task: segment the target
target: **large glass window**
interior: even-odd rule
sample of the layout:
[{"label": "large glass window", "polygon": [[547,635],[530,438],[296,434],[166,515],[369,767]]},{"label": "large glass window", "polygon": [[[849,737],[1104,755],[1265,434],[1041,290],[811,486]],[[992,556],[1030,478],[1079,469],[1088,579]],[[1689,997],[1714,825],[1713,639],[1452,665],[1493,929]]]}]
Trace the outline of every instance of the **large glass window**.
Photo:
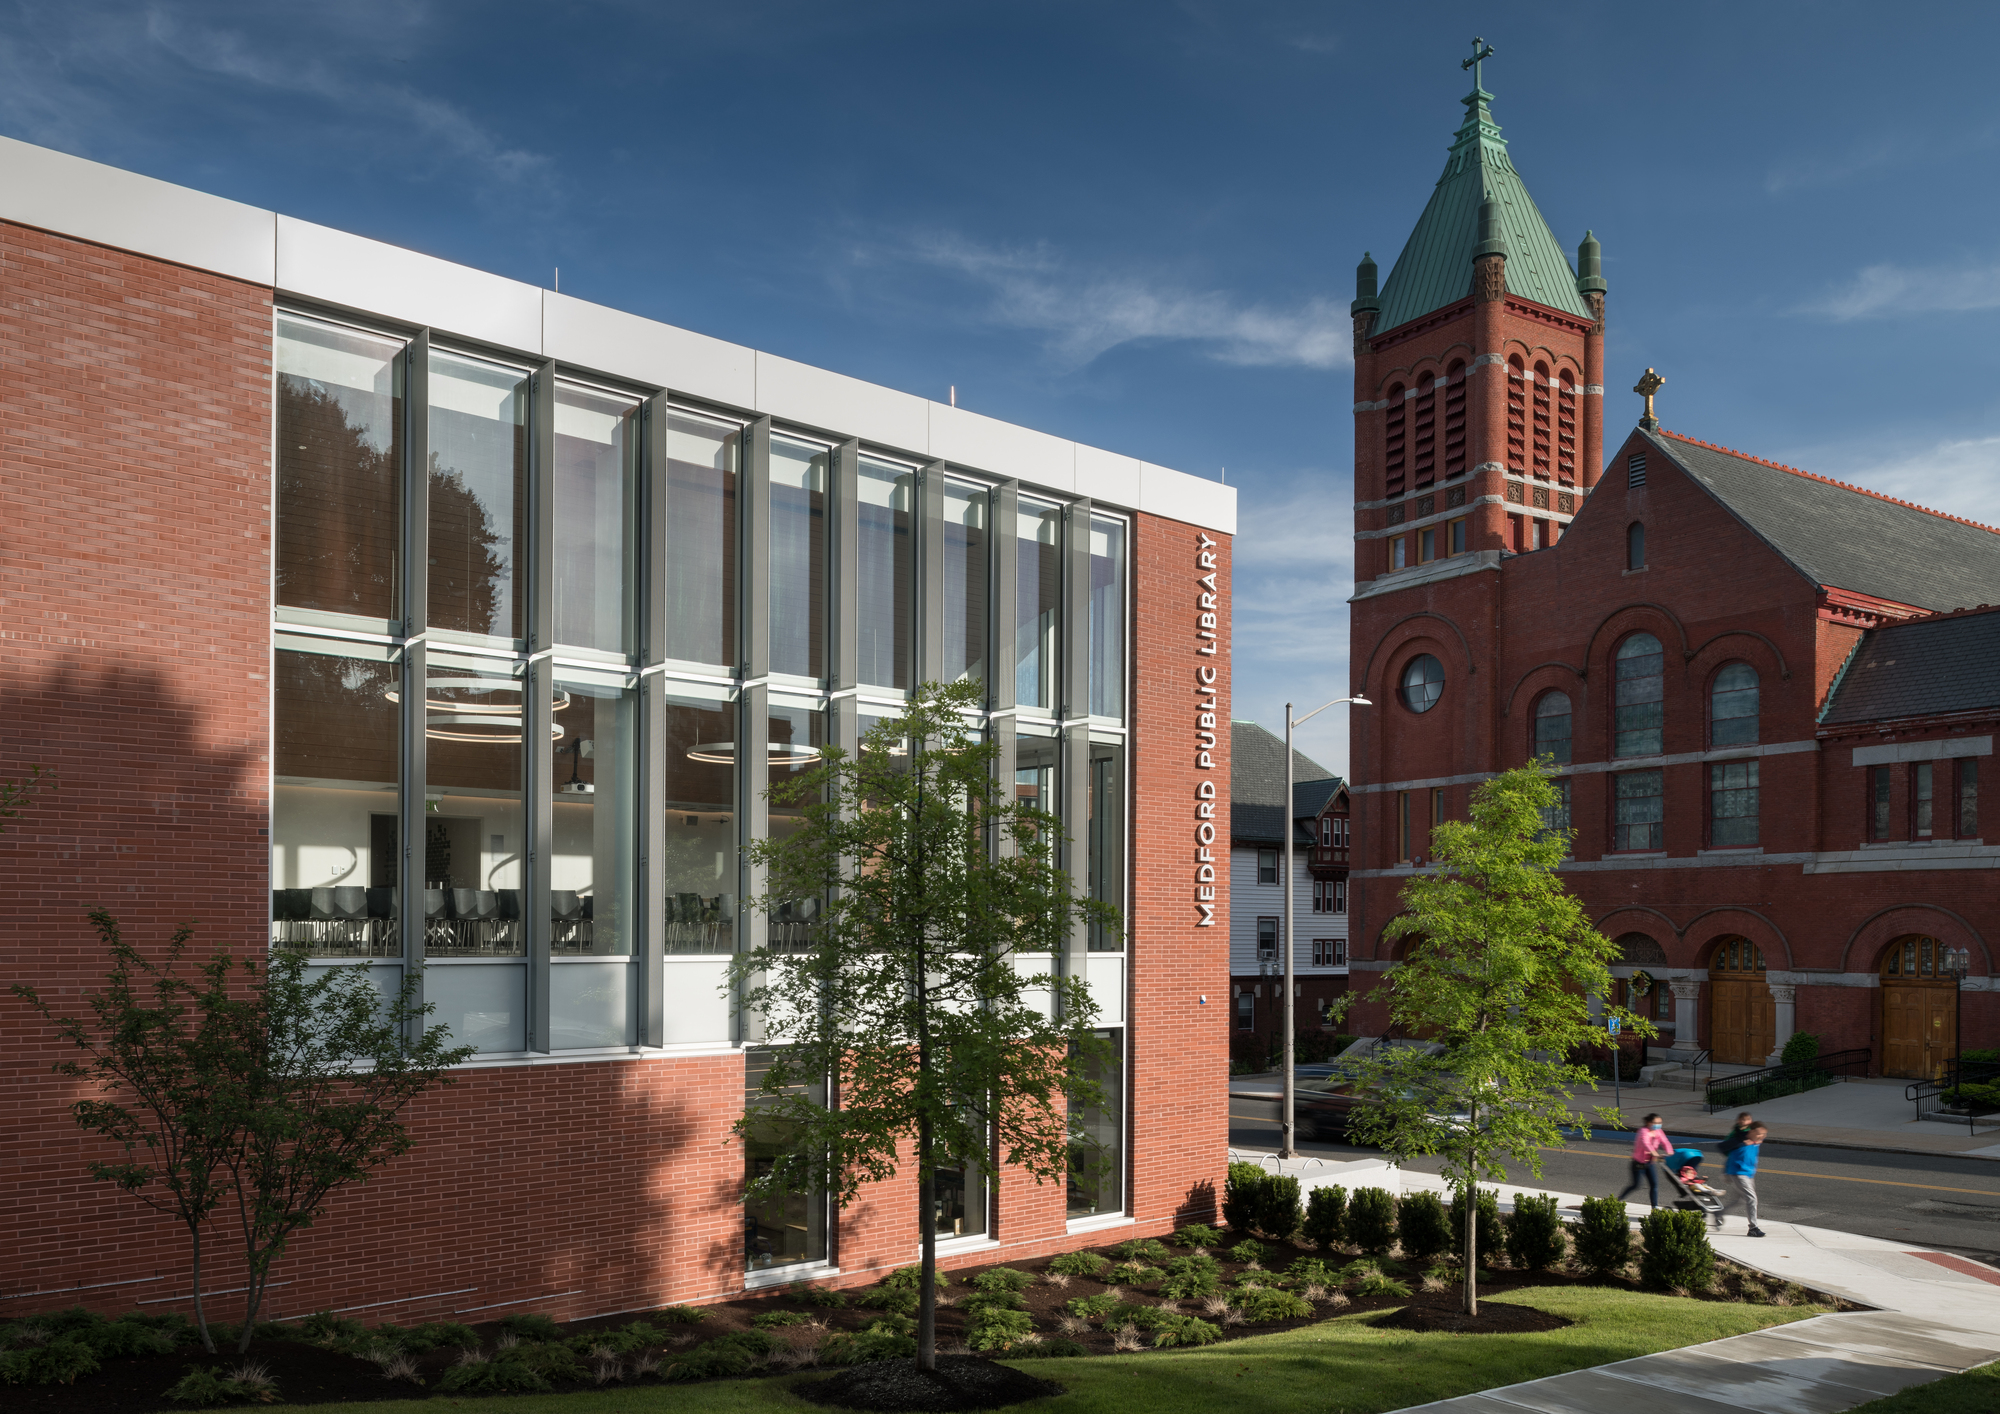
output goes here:
[{"label": "large glass window", "polygon": [[987,1181],[988,1166],[982,1155],[941,1161],[934,1172],[933,1231],[941,1239],[983,1236],[987,1230],[988,1186]]},{"label": "large glass window", "polygon": [[1979,837],[1978,792],[1978,762],[1976,758],[1960,758],[1957,768],[1957,833],[1960,838],[1973,839]]},{"label": "large glass window", "polygon": [[944,493],[942,552],[944,558],[942,615],[943,661],[940,667],[941,680],[984,679],[988,637],[989,575],[988,493],[982,488],[947,481]]},{"label": "large glass window", "polygon": [[1618,758],[1654,755],[1663,752],[1663,652],[1659,640],[1650,634],[1640,633],[1628,637],[1618,648],[1615,663],[1616,688],[1613,756]]},{"label": "large glass window", "polygon": [[[1090,777],[1088,785],[1088,894],[1125,914],[1125,748],[1119,744],[1093,742],[1090,749]],[[1091,951],[1120,951],[1124,947],[1121,931],[1092,923],[1087,944]]]},{"label": "large glass window", "polygon": [[660,807],[664,814],[664,950],[669,953],[733,953],[738,912],[738,855],[735,750],[737,710],[733,689],[673,682],[662,695],[665,797]]},{"label": "large glass window", "polygon": [[[427,768],[424,855],[426,954],[435,957],[521,956],[526,952],[521,897],[526,847],[523,801],[523,684],[518,668],[496,667],[473,660],[455,661],[433,654],[424,696]],[[564,711],[572,705],[567,694],[558,694],[555,706]]]},{"label": "large glass window", "polygon": [[523,557],[517,552],[526,527],[527,447],[525,416],[530,381],[523,371],[434,350],[430,358],[429,575],[429,624],[434,629],[511,641],[523,638]]},{"label": "large glass window", "polygon": [[1404,705],[1414,713],[1421,714],[1429,711],[1440,700],[1444,683],[1444,673],[1441,663],[1432,654],[1420,654],[1409,662],[1403,672],[1399,692]]},{"label": "large glass window", "polygon": [[737,662],[736,630],[737,480],[741,428],[731,424],[674,411],[668,416],[668,446],[664,604],[672,607],[662,624],[667,658],[728,669]]},{"label": "large glass window", "polygon": [[399,957],[402,952],[397,906],[398,732],[395,700],[401,670],[385,650],[349,648],[345,652],[281,650],[275,654],[272,835],[272,943],[327,957]]},{"label": "large glass window", "polygon": [[[745,1204],[745,1265],[750,1272],[826,1260],[828,1204],[825,1192],[799,1190]],[[777,1158],[789,1151],[794,1143],[793,1127],[775,1118],[763,1118],[771,1099],[762,1092],[763,1079],[773,1063],[771,1051],[755,1049],[746,1052],[745,1108],[753,1123],[744,1141],[745,1181],[754,1180],[770,1173]],[[807,1095],[814,1103],[825,1104],[824,1086],[802,1086],[790,1093]]]},{"label": "large glass window", "polygon": [[774,436],[771,440],[770,615],[771,671],[819,680],[824,677],[827,573],[826,499],[830,456],[825,448]]},{"label": "large glass window", "polygon": [[1934,762],[1918,762],[1912,764],[1910,771],[1912,838],[1927,839],[1933,837]]},{"label": "large glass window", "polygon": [[637,918],[634,887],[637,818],[635,757],[637,689],[629,679],[573,673],[557,678],[555,721],[562,734],[554,742],[552,769],[554,836],[550,852],[551,952],[557,955],[630,955],[634,950]]},{"label": "large glass window", "polygon": [[1747,663],[1737,662],[1726,666],[1716,675],[1711,692],[1711,745],[1720,746],[1756,743],[1759,739],[1759,679],[1756,670]]},{"label": "large glass window", "polygon": [[1016,614],[1016,699],[1022,707],[1055,709],[1060,648],[1062,515],[1058,507],[1023,499],[1018,502]]},{"label": "large glass window", "polygon": [[1615,810],[1612,849],[1618,851],[1638,850],[1655,851],[1662,848],[1663,830],[1663,771],[1657,770],[1620,773],[1615,776]]},{"label": "large glass window", "polygon": [[1069,1112],[1071,1161],[1068,1183],[1067,1216],[1072,1219],[1123,1211],[1123,1162],[1122,1139],[1124,1106],[1122,1030],[1099,1031],[1098,1036],[1110,1043],[1112,1051],[1091,1074],[1104,1091],[1103,1106],[1081,1106],[1072,1101]]},{"label": "large glass window", "polygon": [[905,690],[909,689],[914,595],[912,522],[916,479],[911,469],[863,457],[859,463],[857,521],[858,678],[861,684]]},{"label": "large glass window", "polygon": [[1711,763],[1711,844],[1717,848],[1751,846],[1759,842],[1759,761]]},{"label": "large glass window", "polygon": [[1017,739],[1016,784],[1016,801],[1059,817],[1062,812],[1057,790],[1058,743],[1053,732],[1046,729],[1039,731],[1024,727]]},{"label": "large glass window", "polygon": [[1572,703],[1566,692],[1553,691],[1544,694],[1537,702],[1535,717],[1535,756],[1549,760],[1558,765],[1571,763],[1572,735]]},{"label": "large glass window", "polygon": [[400,618],[398,577],[402,464],[401,341],[281,315],[276,334],[277,388],[276,598],[281,605],[388,621]]},{"label": "large glass window", "polygon": [[633,597],[636,534],[635,475],[641,406],[637,400],[559,383],[555,392],[555,419],[553,615],[555,643],[621,655],[633,652]]},{"label": "large glass window", "polygon": [[[1122,719],[1125,693],[1125,592],[1126,528],[1123,522],[1093,517],[1090,524],[1090,590],[1089,595],[1090,715]],[[1207,608],[1219,601],[1205,591],[1199,596]]]},{"label": "large glass window", "polygon": [[[816,707],[774,699],[768,713],[768,781],[772,794],[769,807],[770,838],[783,841],[804,823],[803,805],[778,799],[778,790],[819,763],[821,750],[827,743],[827,714]],[[817,897],[779,900],[768,921],[770,944],[775,947],[802,948],[811,946],[813,925],[823,904]]]}]

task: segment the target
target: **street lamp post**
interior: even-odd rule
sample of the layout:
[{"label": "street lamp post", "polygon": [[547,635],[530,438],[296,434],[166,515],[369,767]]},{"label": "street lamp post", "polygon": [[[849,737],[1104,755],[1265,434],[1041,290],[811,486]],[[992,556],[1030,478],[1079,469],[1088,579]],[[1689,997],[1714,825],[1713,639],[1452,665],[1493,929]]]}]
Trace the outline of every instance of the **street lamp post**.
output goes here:
[{"label": "street lamp post", "polygon": [[[1956,1069],[1963,1052],[1962,1035],[1962,992],[1964,980],[1969,971],[1971,958],[1969,948],[1957,948],[1946,946],[1941,949],[1941,970],[1953,978],[1955,998],[1953,1065]],[[1962,1084],[1962,1074],[1957,1077]]]},{"label": "street lamp post", "polygon": [[1294,853],[1296,828],[1293,813],[1294,770],[1292,741],[1294,728],[1331,707],[1345,703],[1363,706],[1373,705],[1365,697],[1357,695],[1333,699],[1301,717],[1293,718],[1291,702],[1285,704],[1285,788],[1281,813],[1284,843],[1281,939],[1283,948],[1282,1071],[1281,1159],[1297,1158],[1295,1139],[1296,1056],[1295,1029]]}]

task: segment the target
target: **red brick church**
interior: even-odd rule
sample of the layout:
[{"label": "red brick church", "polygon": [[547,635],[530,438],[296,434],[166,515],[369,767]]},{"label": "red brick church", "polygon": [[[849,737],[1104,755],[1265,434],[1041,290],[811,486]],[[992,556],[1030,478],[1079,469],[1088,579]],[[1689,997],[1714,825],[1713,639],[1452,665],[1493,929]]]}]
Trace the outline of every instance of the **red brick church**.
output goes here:
[{"label": "red brick church", "polygon": [[1663,429],[1652,413],[1660,378],[1645,370],[1645,416],[1604,456],[1606,288],[1597,240],[1585,232],[1574,267],[1531,198],[1476,80],[1441,179],[1385,281],[1364,257],[1354,304],[1356,549],[1351,641],[1354,689],[1377,704],[1352,713],[1352,786],[1358,850],[1352,885],[1353,1030],[1381,1030],[1387,1012],[1365,996],[1395,961],[1382,929],[1395,914],[1402,880],[1425,867],[1431,825],[1466,815],[1473,786],[1538,754],[1555,760],[1575,844],[1563,877],[1622,951],[1620,994],[1652,1016],[1675,1057],[1761,1065],[1798,1029],[1818,1034],[1823,1052],[1866,1049],[1870,1073],[1928,1077],[1958,1048],[2000,1043],[1988,931],[2000,930],[2000,847],[1984,843],[1979,793],[2000,719],[2000,608],[2000,531]]}]

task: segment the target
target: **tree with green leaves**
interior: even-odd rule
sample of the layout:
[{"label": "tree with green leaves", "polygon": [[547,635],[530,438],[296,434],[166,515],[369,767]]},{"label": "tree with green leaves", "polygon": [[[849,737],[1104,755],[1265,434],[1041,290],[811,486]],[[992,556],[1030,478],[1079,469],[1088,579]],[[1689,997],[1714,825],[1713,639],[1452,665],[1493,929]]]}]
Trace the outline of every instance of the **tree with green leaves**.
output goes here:
[{"label": "tree with green leaves", "polygon": [[[1386,937],[1407,939],[1406,952],[1384,982],[1392,1023],[1407,1036],[1433,1045],[1385,1045],[1353,1067],[1352,1079],[1368,1098],[1351,1120],[1357,1135],[1398,1156],[1438,1155],[1443,1177],[1463,1195],[1464,1311],[1477,1313],[1477,1245],[1473,1193],[1478,1182],[1504,1180],[1510,1159],[1541,1177],[1543,1148],[1560,1146],[1575,1121],[1567,1103],[1574,1089],[1591,1085],[1590,1071],[1568,1059],[1578,1048],[1603,1040],[1603,1016],[1617,1016],[1633,1034],[1652,1035],[1651,1025],[1633,1012],[1607,1005],[1593,1018],[1589,999],[1609,997],[1615,946],[1598,932],[1558,876],[1571,833],[1550,823],[1559,799],[1546,769],[1538,761],[1488,780],[1472,792],[1471,820],[1442,823],[1432,833],[1433,870],[1410,878],[1403,891],[1403,910],[1384,930]],[[1597,1110],[1600,1123],[1617,1124],[1610,1110]]]},{"label": "tree with green leaves", "polygon": [[32,986],[12,987],[86,1057],[56,1063],[56,1073],[96,1083],[100,1093],[71,1107],[79,1126],[119,1146],[121,1161],[92,1161],[88,1171],[183,1224],[192,1247],[196,1321],[206,1349],[215,1351],[201,1295],[204,1226],[220,1206],[233,1205],[249,1275],[239,1349],[247,1350],[272,1269],[295,1233],[318,1218],[331,1194],[413,1147],[401,1111],[424,1090],[452,1082],[446,1068],[468,1058],[474,1047],[450,1047],[446,1029],[422,1024],[432,1007],[414,1003],[414,978],[387,998],[371,984],[365,966],[310,969],[299,953],[281,949],[261,964],[218,953],[191,972],[185,966],[192,926],[176,929],[161,961],[150,960],[125,940],[114,917],[101,909],[90,916],[113,959],[104,987],[86,997],[93,1019],[58,1016]]},{"label": "tree with green leaves", "polygon": [[917,1335],[919,1366],[935,1364],[935,1176],[938,1168],[997,1155],[1041,1183],[1100,1166],[1070,1116],[1105,1103],[1096,1075],[1112,1050],[1094,1031],[1097,1011],[1081,978],[1050,964],[1070,951],[1080,926],[1120,927],[1116,909],[1082,897],[1060,865],[1061,821],[1013,796],[996,776],[997,748],[967,720],[983,706],[978,684],[926,684],[914,694],[903,715],[870,729],[852,756],[828,747],[818,764],[770,793],[800,815],[796,829],[750,846],[752,860],[768,869],[768,889],[757,905],[771,915],[786,901],[818,899],[820,911],[804,944],[768,945],[737,957],[732,978],[746,1015],[758,1019],[776,1048],[755,1106],[735,1127],[745,1139],[780,1127],[789,1141],[770,1169],[746,1185],[746,1202],[824,1189],[844,1205],[866,1184],[893,1177],[908,1157],[916,1169],[922,1254]]}]

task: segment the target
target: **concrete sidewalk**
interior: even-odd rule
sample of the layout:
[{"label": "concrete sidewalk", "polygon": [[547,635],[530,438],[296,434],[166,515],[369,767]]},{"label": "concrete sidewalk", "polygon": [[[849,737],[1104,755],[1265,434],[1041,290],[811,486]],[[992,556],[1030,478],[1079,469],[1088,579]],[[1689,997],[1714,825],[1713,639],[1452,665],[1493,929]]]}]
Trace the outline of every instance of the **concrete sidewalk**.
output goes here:
[{"label": "concrete sidewalk", "polygon": [[[1764,1239],[1749,1239],[1739,1217],[1711,1239],[1716,1252],[1744,1266],[1875,1309],[1808,1319],[1773,1329],[1428,1404],[1417,1408],[1461,1414],[1601,1414],[1609,1408],[1624,1414],[1834,1414],[1907,1387],[2000,1359],[2000,1271],[1956,1256],[1808,1226],[1766,1221]],[[1442,1191],[1443,1183],[1433,1175],[1406,1173],[1383,1160],[1278,1162],[1273,1156],[1232,1151],[1232,1158],[1249,1158],[1299,1177],[1303,1189],[1337,1182],[1347,1187],[1378,1186],[1397,1192]],[[1503,1209],[1519,1194],[1545,1190],[1499,1185]],[[1564,1210],[1575,1210],[1581,1199],[1558,1194]],[[1645,1207],[1633,1203],[1627,1211],[1641,1217]]]}]

